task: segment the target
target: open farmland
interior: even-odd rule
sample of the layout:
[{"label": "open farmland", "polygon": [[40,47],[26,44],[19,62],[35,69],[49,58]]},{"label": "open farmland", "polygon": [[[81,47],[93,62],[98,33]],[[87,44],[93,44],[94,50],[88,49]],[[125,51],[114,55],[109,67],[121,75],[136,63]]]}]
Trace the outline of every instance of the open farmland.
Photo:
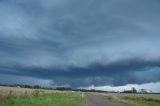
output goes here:
[{"label": "open farmland", "polygon": [[69,91],[48,90],[38,89],[18,88],[19,87],[0,87],[0,106],[160,106],[160,94],[145,94],[121,93],[95,93],[91,92],[89,93],[85,93]]},{"label": "open farmland", "polygon": [[0,87],[0,106],[83,106],[84,100],[84,98],[82,98],[82,93],[74,92],[63,92],[48,90],[36,90],[28,89],[18,88],[4,87]]},{"label": "open farmland", "polygon": [[118,102],[116,101],[121,102],[122,102],[133,105],[134,106],[160,106],[160,94],[139,94],[123,93],[101,93],[103,94],[99,94],[107,98],[108,99]]}]

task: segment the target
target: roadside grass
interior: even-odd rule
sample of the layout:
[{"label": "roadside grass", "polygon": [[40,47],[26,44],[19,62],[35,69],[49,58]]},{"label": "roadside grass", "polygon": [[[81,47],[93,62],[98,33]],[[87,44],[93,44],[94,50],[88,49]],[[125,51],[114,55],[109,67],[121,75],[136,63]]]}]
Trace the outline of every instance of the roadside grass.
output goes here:
[{"label": "roadside grass", "polygon": [[0,95],[0,106],[83,106],[84,98],[82,98],[81,93],[75,92],[71,92],[55,93],[46,93],[38,91],[35,91],[31,94],[33,95],[26,95],[28,94],[22,95],[11,94],[9,95]]},{"label": "roadside grass", "polygon": [[128,96],[121,98],[124,102],[135,106],[160,106],[160,100],[151,98],[137,97],[126,97]]},{"label": "roadside grass", "polygon": [[113,100],[113,97],[111,96],[105,96],[107,99],[112,100]]},{"label": "roadside grass", "polygon": [[127,93],[129,94],[117,93],[118,94],[114,93],[110,93],[106,94],[101,94],[108,99],[113,101],[116,102],[121,102],[132,105],[133,106],[160,106],[160,95],[158,94],[131,94]]}]

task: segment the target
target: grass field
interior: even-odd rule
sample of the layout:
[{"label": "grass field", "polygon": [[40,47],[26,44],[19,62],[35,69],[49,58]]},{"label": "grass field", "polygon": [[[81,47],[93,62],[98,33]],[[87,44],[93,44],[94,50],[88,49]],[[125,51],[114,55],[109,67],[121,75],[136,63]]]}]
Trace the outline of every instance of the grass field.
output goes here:
[{"label": "grass field", "polygon": [[[22,95],[28,93],[26,94],[31,94],[36,90],[34,89],[24,88],[12,87],[8,87],[0,86],[0,94],[5,94],[3,95],[10,94],[10,92],[11,90],[13,94],[15,94]],[[46,93],[52,93],[59,92],[59,93],[63,91],[54,90],[50,90],[38,89]]]},{"label": "grass field", "polygon": [[160,94],[138,94],[122,93],[107,93],[105,94],[100,94],[102,95],[106,97],[106,98],[111,100],[118,101],[133,105],[134,106],[160,106]]},{"label": "grass field", "polygon": [[[84,104],[84,98],[82,98],[82,93],[78,92],[49,92],[49,94],[47,90],[47,93],[42,90],[30,90],[29,93],[25,92],[24,94],[17,93],[9,94],[0,94],[0,106],[83,106]],[[23,90],[25,89],[21,89],[19,90]]]},{"label": "grass field", "polygon": [[[85,99],[86,99],[81,92],[75,92],[63,91],[49,90],[37,89],[39,90],[33,89],[20,88],[12,87],[0,87],[0,106],[85,106]],[[123,102],[129,104],[130,104],[133,106],[160,106],[160,94],[140,94],[122,93],[94,93],[97,95],[101,95],[110,100],[117,102]]]}]

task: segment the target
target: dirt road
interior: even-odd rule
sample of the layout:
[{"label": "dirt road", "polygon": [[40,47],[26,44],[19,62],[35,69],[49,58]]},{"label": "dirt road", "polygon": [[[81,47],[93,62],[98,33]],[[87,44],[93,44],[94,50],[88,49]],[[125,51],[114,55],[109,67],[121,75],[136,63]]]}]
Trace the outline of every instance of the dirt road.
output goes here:
[{"label": "dirt road", "polygon": [[129,106],[127,105],[126,104],[117,102],[116,104],[116,102],[112,102],[112,101],[106,99],[106,98],[99,96],[94,95],[90,93],[87,93],[85,94],[86,98],[86,106]]}]

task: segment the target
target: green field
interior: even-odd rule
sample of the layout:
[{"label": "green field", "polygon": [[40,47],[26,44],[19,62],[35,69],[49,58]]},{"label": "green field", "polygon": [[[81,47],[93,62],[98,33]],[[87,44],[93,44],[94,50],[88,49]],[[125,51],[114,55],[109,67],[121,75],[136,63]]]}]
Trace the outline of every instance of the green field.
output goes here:
[{"label": "green field", "polygon": [[135,106],[160,106],[160,100],[158,100],[151,98],[142,98],[144,97],[141,98],[137,97],[139,98],[135,97],[123,97],[122,99],[126,101],[126,103],[131,104]]},{"label": "green field", "polygon": [[36,92],[32,92],[34,93],[30,95],[25,94],[27,95],[19,95],[15,94],[5,95],[0,95],[0,106],[83,106],[84,100],[82,97],[82,93],[67,92],[57,93],[45,93],[37,91],[34,91]]},{"label": "green field", "polygon": [[115,101],[123,102],[129,104],[130,104],[134,106],[160,106],[160,94],[138,94],[122,93],[110,93],[106,94],[103,94],[103,96],[104,96],[108,99]]}]

